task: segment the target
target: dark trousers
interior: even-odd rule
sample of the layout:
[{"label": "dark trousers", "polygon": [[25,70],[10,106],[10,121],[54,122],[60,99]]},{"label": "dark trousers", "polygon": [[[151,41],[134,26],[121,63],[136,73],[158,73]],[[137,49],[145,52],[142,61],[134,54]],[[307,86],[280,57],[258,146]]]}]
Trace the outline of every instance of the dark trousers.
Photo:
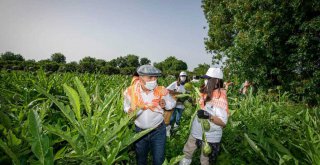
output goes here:
[{"label": "dark trousers", "polygon": [[[164,156],[165,151],[166,135],[166,128],[164,122],[163,122],[156,128],[155,129],[144,136],[135,143],[135,150],[136,154],[137,162],[138,165],[147,165],[147,160],[148,154],[151,148],[152,155],[153,165],[161,165],[164,161],[165,157]],[[144,130],[140,128],[136,126],[135,132],[140,132]]]},{"label": "dark trousers", "polygon": [[184,109],[178,108],[174,108],[174,111],[170,119],[170,125],[174,125],[175,122],[178,126],[180,124],[180,120],[182,115],[182,113]]}]

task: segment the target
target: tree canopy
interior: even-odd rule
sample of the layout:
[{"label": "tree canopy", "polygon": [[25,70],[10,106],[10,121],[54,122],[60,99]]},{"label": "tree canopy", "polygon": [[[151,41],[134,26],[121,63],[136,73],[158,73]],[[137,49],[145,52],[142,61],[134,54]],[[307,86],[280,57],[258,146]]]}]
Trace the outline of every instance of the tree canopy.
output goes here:
[{"label": "tree canopy", "polygon": [[[208,33],[208,37],[205,41],[207,51],[215,53],[214,60],[221,60],[225,55],[227,58],[226,65],[231,75],[239,77],[243,80],[248,79],[255,82],[263,87],[269,87],[277,85],[281,85],[287,90],[291,90],[297,93],[314,95],[319,98],[319,94],[320,70],[320,1],[316,0],[303,1],[301,0],[283,1],[273,0],[245,0],[241,1],[229,0],[202,0],[204,13],[209,25]],[[297,91],[298,87],[303,87],[304,90]]]},{"label": "tree canopy", "polygon": [[175,75],[179,73],[180,71],[187,70],[188,68],[187,64],[184,61],[176,59],[176,57],[172,56],[170,56],[163,61],[158,63],[154,63],[154,66],[161,70],[162,71],[166,74],[170,74]]},{"label": "tree canopy", "polygon": [[144,65],[151,64],[151,61],[147,58],[144,57],[140,59],[140,65]]},{"label": "tree canopy", "polygon": [[5,61],[24,61],[24,60],[23,56],[19,54],[15,54],[11,52],[7,51],[9,52],[2,53],[0,57],[0,60]]},{"label": "tree canopy", "polygon": [[195,69],[194,67],[193,73],[198,76],[201,76],[205,74],[210,67],[210,65],[208,64],[203,63],[205,64],[198,64],[198,65]]},{"label": "tree canopy", "polygon": [[51,61],[53,61],[59,63],[66,63],[66,57],[61,53],[55,53],[51,55]]}]

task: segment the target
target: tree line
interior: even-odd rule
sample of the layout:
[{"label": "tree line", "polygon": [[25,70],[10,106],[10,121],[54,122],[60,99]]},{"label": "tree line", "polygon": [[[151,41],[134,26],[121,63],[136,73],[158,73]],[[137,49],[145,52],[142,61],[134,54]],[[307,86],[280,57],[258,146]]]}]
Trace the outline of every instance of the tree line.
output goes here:
[{"label": "tree line", "polygon": [[[37,61],[33,60],[26,60],[22,55],[13,53],[8,51],[0,55],[0,69],[9,71],[13,70],[34,71],[41,69],[47,72],[61,72],[100,73],[111,75],[116,74],[128,75],[132,75],[135,71],[137,67],[147,64],[151,64],[151,62],[148,58],[144,57],[140,58],[138,55],[129,54],[125,56],[121,56],[116,58],[109,61],[102,59],[97,59],[93,57],[88,56],[83,58],[78,62],[75,61],[66,63],[66,57],[61,53],[55,53],[51,55],[50,59],[41,60]],[[182,60],[180,60],[173,56],[171,56],[162,61],[153,63],[153,65],[162,70],[165,75],[177,75],[181,71],[189,69],[187,63]],[[211,66],[208,64],[199,64],[199,66],[194,69],[194,75],[202,75]]]}]

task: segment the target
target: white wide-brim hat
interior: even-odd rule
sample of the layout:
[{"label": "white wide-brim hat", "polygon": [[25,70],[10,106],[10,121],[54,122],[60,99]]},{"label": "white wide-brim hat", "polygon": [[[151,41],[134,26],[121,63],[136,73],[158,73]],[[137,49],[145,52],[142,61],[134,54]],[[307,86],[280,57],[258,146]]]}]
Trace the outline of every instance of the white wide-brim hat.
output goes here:
[{"label": "white wide-brim hat", "polygon": [[205,75],[201,77],[206,78],[214,78],[223,79],[223,73],[221,69],[219,68],[209,68]]},{"label": "white wide-brim hat", "polygon": [[187,76],[187,73],[185,71],[181,71],[183,72],[180,72],[179,76]]}]

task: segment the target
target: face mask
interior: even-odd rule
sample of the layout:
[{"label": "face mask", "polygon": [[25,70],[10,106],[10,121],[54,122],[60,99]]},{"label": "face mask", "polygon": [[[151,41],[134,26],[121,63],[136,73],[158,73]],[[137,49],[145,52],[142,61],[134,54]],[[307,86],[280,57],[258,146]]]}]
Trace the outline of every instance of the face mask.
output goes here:
[{"label": "face mask", "polygon": [[186,77],[180,77],[180,79],[182,82],[186,81]]},{"label": "face mask", "polygon": [[207,78],[204,82],[204,83],[206,86],[208,82]]},{"label": "face mask", "polygon": [[154,81],[146,82],[145,87],[149,90],[153,90],[157,85],[157,81],[156,80]]}]

